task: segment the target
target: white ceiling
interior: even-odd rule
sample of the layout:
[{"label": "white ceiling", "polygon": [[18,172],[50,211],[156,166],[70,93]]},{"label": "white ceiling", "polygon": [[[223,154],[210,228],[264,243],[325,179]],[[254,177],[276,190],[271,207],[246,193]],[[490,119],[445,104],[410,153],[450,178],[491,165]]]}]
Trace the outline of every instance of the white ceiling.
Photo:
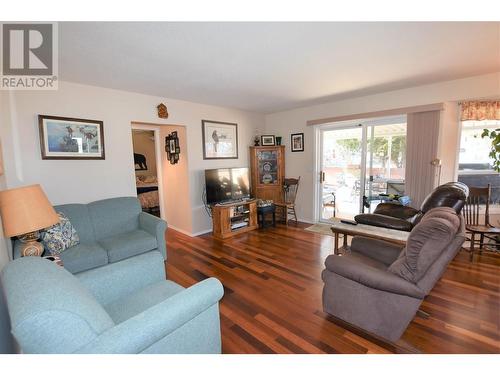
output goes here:
[{"label": "white ceiling", "polygon": [[341,99],[486,73],[500,71],[500,23],[359,23],[139,23],[59,23],[59,69],[60,79],[178,99],[268,113],[315,103]]}]

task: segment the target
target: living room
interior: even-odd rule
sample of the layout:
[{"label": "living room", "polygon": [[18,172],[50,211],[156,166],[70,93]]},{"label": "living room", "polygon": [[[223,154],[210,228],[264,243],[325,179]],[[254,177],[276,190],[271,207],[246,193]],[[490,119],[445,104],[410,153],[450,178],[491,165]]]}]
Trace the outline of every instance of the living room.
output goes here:
[{"label": "living room", "polygon": [[[0,102],[0,209],[3,231],[0,240],[0,265],[3,294],[0,327],[2,353],[306,354],[418,353],[423,354],[500,354],[499,316],[500,222],[500,132],[500,22],[465,22],[203,22],[2,22],[4,66]],[[15,42],[31,32],[52,38],[51,74],[35,73],[46,87],[29,87],[29,76],[15,71]],[[47,66],[45,56],[32,47],[25,56]],[[139,133],[151,149],[137,145]],[[60,313],[67,310],[80,319]]]}]

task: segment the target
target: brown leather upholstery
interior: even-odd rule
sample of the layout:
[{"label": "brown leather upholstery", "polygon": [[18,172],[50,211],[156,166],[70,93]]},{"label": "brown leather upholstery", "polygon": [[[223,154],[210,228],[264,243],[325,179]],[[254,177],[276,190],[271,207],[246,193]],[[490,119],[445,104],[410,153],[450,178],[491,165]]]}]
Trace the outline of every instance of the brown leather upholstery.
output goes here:
[{"label": "brown leather upholstery", "polygon": [[458,215],[463,207],[467,199],[469,192],[468,186],[460,182],[450,182],[436,187],[426,198],[418,211],[414,208],[392,203],[382,203],[378,205],[373,214],[362,214],[355,216],[355,221],[359,223],[398,230],[411,231],[415,225],[419,222],[424,214],[432,208],[441,207],[448,207],[453,208]]}]

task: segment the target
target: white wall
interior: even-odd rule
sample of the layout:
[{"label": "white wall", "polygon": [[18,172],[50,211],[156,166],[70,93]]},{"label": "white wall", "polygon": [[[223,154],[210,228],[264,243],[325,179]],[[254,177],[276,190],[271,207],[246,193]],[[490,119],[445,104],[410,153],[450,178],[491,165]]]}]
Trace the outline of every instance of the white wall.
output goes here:
[{"label": "white wall", "polygon": [[[449,156],[450,148],[456,144],[458,122],[454,118],[457,101],[468,99],[495,98],[500,97],[500,73],[479,76],[422,86],[340,101],[305,107],[267,115],[266,120],[266,133],[282,136],[286,149],[286,174],[290,177],[301,176],[301,184],[297,198],[297,208],[299,218],[306,221],[314,221],[314,180],[320,177],[313,175],[314,169],[314,127],[306,126],[306,121],[317,119],[413,106],[442,102],[455,102],[447,103],[444,123],[446,128],[440,141],[440,155],[445,162],[450,163],[454,162],[455,157]],[[290,149],[290,134],[303,132],[305,136],[305,151],[292,153]],[[447,169],[443,178],[451,179],[451,171]]]},{"label": "white wall", "polygon": [[[187,130],[187,145],[189,152],[190,198],[193,221],[192,226],[193,233],[211,230],[211,222],[203,207],[201,198],[204,180],[203,170],[211,168],[248,166],[248,147],[252,142],[256,127],[264,128],[264,115],[231,109],[134,93],[65,82],[59,82],[59,89],[55,91],[20,91],[0,93],[0,107],[1,111],[0,136],[3,142],[6,174],[6,183],[8,188],[40,182],[53,204],[76,202],[84,203],[100,199],[119,196],[131,196],[136,194],[131,129],[131,121],[185,125]],[[74,160],[41,160],[37,118],[37,114],[42,114],[100,120],[104,121],[106,160]],[[239,160],[203,160],[201,125],[201,119],[238,123]],[[161,101],[168,105],[169,118],[165,120],[157,118],[156,107]]]}]

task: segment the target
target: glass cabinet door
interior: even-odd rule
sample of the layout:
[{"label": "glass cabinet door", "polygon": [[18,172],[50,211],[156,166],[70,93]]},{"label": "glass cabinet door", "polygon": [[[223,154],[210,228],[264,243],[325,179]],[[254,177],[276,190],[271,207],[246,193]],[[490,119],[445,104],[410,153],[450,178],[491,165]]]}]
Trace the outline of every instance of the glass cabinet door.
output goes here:
[{"label": "glass cabinet door", "polygon": [[279,150],[257,150],[258,170],[258,184],[263,185],[275,185],[279,184],[278,167]]}]

